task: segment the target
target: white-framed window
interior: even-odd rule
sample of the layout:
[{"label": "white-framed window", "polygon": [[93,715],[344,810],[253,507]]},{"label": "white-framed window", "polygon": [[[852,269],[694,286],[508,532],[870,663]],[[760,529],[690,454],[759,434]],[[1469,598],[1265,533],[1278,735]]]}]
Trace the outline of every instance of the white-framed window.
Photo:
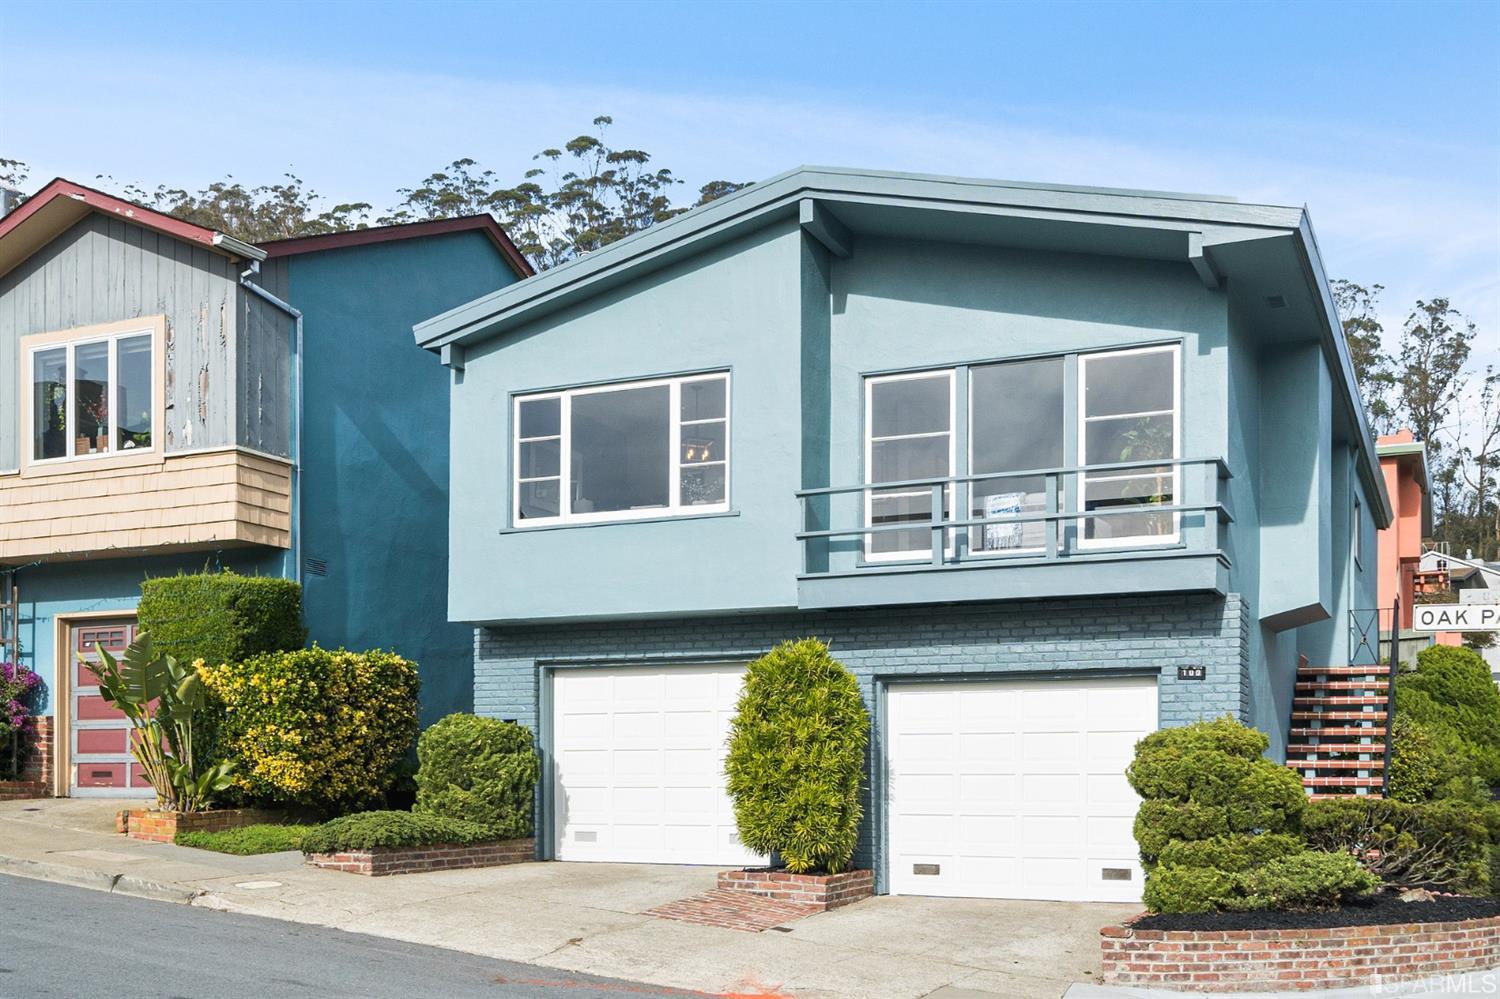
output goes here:
[{"label": "white-framed window", "polygon": [[729,431],[730,379],[727,372],[626,382],[515,396],[513,419],[514,433],[512,518],[517,527],[636,519],[728,511],[729,489]]},{"label": "white-framed window", "polygon": [[1084,518],[1079,545],[1086,548],[1175,543],[1179,532],[1179,515],[1154,511],[1113,513],[1136,506],[1176,504],[1181,494],[1179,468],[1173,461],[1180,457],[1180,353],[1176,344],[1079,355],[1079,466],[1166,461],[1161,465],[1082,473],[1082,508],[1086,511],[1110,511],[1112,515]]},{"label": "white-framed window", "polygon": [[[924,479],[946,479],[954,474],[955,446],[954,370],[943,370],[868,377],[865,383],[865,482],[870,485]],[[933,519],[933,485],[919,484],[864,491],[866,527],[912,522],[927,523]],[[865,536],[865,558],[872,561],[908,560],[931,555],[933,546],[931,528],[873,532]],[[939,519],[945,519],[953,506],[952,488],[945,486]],[[951,531],[943,546],[952,549]]]},{"label": "white-framed window", "polygon": [[155,336],[150,328],[36,345],[27,349],[29,424],[29,463],[33,465],[113,455],[145,453],[155,450],[156,371]]},{"label": "white-framed window", "polygon": [[[969,472],[973,474],[1006,473],[1065,466],[1064,356],[1054,356],[974,365],[969,368],[968,434]],[[1047,512],[1047,476],[997,474],[970,482],[970,519],[1023,516]],[[971,529],[968,548],[972,554],[994,557],[1035,554],[1045,549],[1049,522],[1035,520],[1018,523],[987,524]],[[1062,502],[1061,488],[1058,484],[1058,505]]]}]

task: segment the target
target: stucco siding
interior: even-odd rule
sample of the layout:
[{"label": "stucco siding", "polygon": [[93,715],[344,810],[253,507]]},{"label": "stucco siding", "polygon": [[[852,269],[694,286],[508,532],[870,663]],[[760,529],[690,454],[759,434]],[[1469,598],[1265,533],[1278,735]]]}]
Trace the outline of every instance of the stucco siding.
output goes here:
[{"label": "stucco siding", "polygon": [[[475,710],[483,715],[518,721],[532,728],[546,746],[548,720],[537,717],[547,668],[555,665],[749,661],[783,640],[811,635],[829,642],[835,656],[857,676],[868,706],[878,719],[879,689],[887,680],[917,676],[985,677],[1099,671],[1142,671],[1158,677],[1160,724],[1170,726],[1226,714],[1245,719],[1249,710],[1248,615],[1240,594],[1226,597],[1128,598],[1093,601],[1038,601],[923,609],[911,608],[663,620],[480,628],[475,631]],[[868,783],[857,864],[878,861],[880,817]],[[1205,665],[1206,679],[1178,681],[1177,666]],[[883,735],[877,724],[872,733],[870,760],[883,758]]]},{"label": "stucco siding", "polygon": [[[92,212],[0,280],[0,356],[12,359],[11,371],[20,370],[19,337],[154,315],[166,316],[166,425],[160,431],[167,452],[233,444],[238,296],[236,265],[227,257],[121,220]],[[16,468],[19,462],[18,427],[20,378],[0,377],[0,470]]]}]

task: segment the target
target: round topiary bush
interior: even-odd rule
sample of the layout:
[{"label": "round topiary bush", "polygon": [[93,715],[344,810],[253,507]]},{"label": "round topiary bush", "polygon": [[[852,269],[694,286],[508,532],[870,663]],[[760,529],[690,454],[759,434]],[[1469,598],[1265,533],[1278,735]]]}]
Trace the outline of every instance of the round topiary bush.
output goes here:
[{"label": "round topiary bush", "polygon": [[731,729],[725,767],[741,843],[756,852],[779,855],[788,872],[840,872],[850,867],[862,811],[859,797],[869,725],[868,715],[853,675],[830,655],[827,645],[815,639],[785,642],[750,664]]},{"label": "round topiary bush", "polygon": [[539,762],[530,730],[518,724],[462,713],[447,716],[423,732],[418,743],[417,798],[415,812],[472,822],[485,827],[498,839],[524,838],[532,834],[534,793],[539,776]]}]

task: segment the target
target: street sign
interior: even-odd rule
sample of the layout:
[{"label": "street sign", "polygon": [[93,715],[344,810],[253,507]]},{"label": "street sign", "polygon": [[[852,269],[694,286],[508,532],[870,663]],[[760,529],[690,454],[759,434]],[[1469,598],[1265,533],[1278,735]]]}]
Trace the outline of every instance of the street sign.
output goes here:
[{"label": "street sign", "polygon": [[1417,631],[1432,632],[1500,631],[1500,604],[1438,604],[1416,605],[1413,609],[1413,629]]}]

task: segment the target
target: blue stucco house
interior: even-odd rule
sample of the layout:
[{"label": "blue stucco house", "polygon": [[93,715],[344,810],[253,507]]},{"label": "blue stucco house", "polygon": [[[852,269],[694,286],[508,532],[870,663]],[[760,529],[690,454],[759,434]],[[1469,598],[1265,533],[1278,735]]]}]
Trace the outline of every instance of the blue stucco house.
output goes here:
[{"label": "blue stucco house", "polygon": [[829,168],[798,168],[417,325],[414,334],[451,372],[450,620],[474,627],[475,710],[534,726],[545,763],[538,838],[542,855],[561,859],[727,864],[757,861],[738,843],[721,773],[724,737],[745,663],[784,639],[817,635],[859,678],[874,721],[859,864],[874,866],[882,892],[1092,900],[1138,899],[1142,880],[1130,827],[1136,801],[1121,775],[1137,738],[1153,729],[1228,713],[1268,732],[1278,760],[1305,736],[1298,665],[1353,663],[1350,611],[1375,606],[1375,535],[1391,513],[1313,231],[1304,210],[1182,194],[1024,184]]},{"label": "blue stucco house", "polygon": [[139,794],[144,780],[132,771],[122,719],[102,702],[72,653],[129,641],[142,578],[217,567],[301,580],[309,638],[327,647],[391,648],[421,666],[424,723],[472,704],[472,630],[445,621],[448,542],[444,520],[449,474],[447,376],[410,342],[411,323],[530,274],[530,267],[490,216],[426,222],[252,245],[65,180],[57,179],[0,221],[0,604],[16,597],[16,613],[5,613],[4,650],[42,675],[47,687],[34,770],[58,794]]}]

